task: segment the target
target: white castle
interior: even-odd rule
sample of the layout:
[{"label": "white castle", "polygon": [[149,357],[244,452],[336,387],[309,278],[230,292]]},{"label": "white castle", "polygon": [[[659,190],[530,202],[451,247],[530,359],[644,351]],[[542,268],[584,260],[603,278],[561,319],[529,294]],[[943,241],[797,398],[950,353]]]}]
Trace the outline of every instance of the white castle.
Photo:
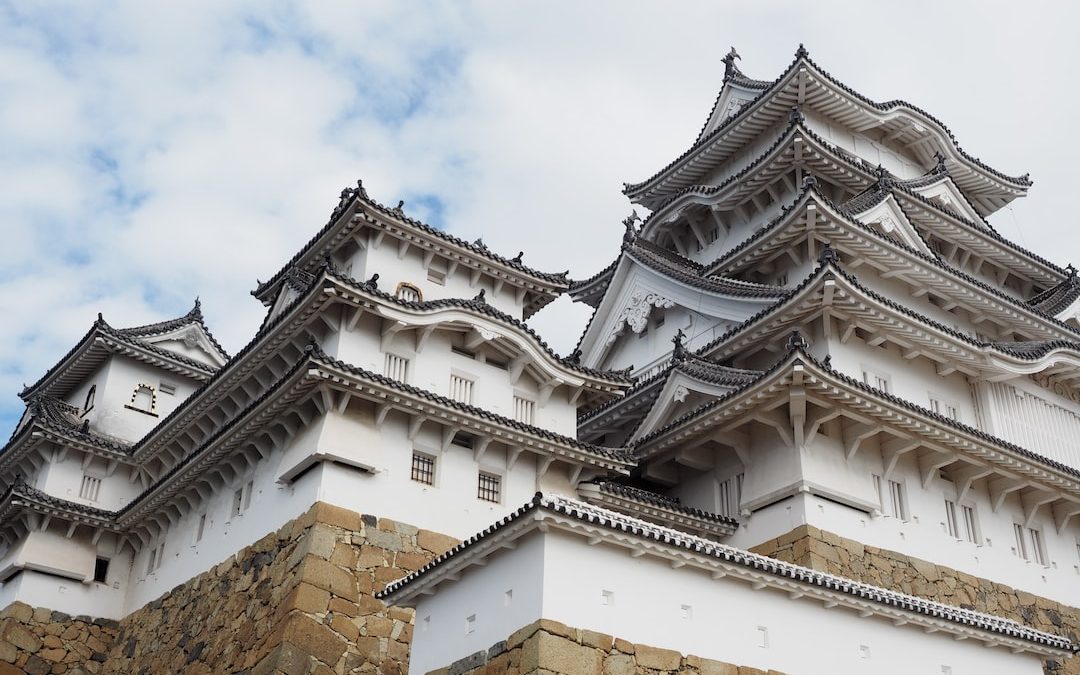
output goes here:
[{"label": "white castle", "polygon": [[[15,603],[119,620],[323,501],[447,534],[466,542],[388,588],[381,598],[416,609],[410,673],[477,662],[519,627],[541,619],[747,667],[796,673],[1040,673],[1046,667],[1074,668],[1076,609],[1051,633],[1012,611],[978,612],[976,599],[945,604],[922,590],[861,568],[856,558],[870,548],[902,555],[905,564],[953,569],[990,589],[1004,587],[1080,608],[1080,280],[1072,267],[1063,268],[1002,238],[985,218],[1027,191],[1031,181],[999,172],[962,150],[948,129],[930,114],[903,101],[873,103],[823,71],[800,46],[791,65],[772,82],[749,79],[728,54],[721,92],[692,147],[650,178],[624,190],[649,216],[626,218],[619,251],[610,266],[584,281],[544,272],[421,223],[370,198],[362,185],[344,190],[327,224],[253,295],[269,309],[257,335],[235,355],[226,354],[205,325],[199,306],[179,319],[123,330],[99,318],[80,342],[22,395],[27,410],[0,455],[0,607]],[[524,322],[563,292],[595,309],[572,356],[556,355]]]}]

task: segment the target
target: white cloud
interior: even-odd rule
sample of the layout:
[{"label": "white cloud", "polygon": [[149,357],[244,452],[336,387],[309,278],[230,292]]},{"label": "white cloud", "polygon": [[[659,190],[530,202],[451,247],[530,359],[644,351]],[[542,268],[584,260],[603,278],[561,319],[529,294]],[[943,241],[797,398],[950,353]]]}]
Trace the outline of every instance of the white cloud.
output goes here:
[{"label": "white cloud", "polygon": [[[723,74],[720,59],[734,43],[752,77],[775,78],[803,41],[820,64],[872,99],[906,98],[949,124],[963,146],[1008,173],[1031,172],[1037,182],[1028,199],[993,220],[1003,233],[1058,262],[1080,261],[1080,245],[1069,216],[1078,142],[1070,130],[1074,99],[1071,70],[1080,49],[1069,34],[1078,12],[1065,3],[998,4],[982,2],[905,4],[822,2],[804,5],[778,1],[734,3],[555,2],[230,4],[126,2],[105,10],[72,2],[0,10],[0,308],[7,330],[0,346],[0,420],[13,421],[20,384],[33,381],[83,334],[98,311],[120,326],[178,315],[200,294],[213,331],[234,351],[250,338],[263,312],[247,291],[277,270],[325,221],[340,188],[360,177],[381,202],[409,199],[405,209],[510,255],[524,248],[527,264],[586,277],[614,258],[629,204],[620,192],[622,182],[643,180],[689,145],[709,110]],[[532,322],[556,348],[569,351],[589,312],[563,299]]]}]

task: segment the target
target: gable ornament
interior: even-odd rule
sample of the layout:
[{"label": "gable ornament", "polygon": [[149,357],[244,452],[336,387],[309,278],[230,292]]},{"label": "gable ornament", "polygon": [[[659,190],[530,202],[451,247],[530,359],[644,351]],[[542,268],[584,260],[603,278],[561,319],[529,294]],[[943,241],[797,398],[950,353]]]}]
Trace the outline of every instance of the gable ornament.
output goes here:
[{"label": "gable ornament", "polygon": [[619,314],[612,332],[608,337],[607,344],[611,344],[622,334],[624,326],[629,326],[632,332],[638,334],[642,333],[646,328],[649,316],[653,308],[669,308],[674,306],[674,302],[656,293],[639,289],[633,292],[627,304]]}]

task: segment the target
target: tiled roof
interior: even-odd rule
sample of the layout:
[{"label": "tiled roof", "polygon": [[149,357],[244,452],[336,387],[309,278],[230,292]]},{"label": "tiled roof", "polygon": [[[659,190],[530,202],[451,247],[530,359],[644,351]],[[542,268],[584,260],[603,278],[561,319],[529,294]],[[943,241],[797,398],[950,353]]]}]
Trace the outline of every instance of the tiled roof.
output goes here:
[{"label": "tiled roof", "polygon": [[130,328],[115,329],[117,333],[127,336],[136,338],[160,335],[167,333],[187,325],[196,324],[201,328],[216,350],[227,360],[229,355],[212,334],[205,322],[200,300],[196,298],[193,308],[184,316],[173,319]]},{"label": "tiled roof", "polygon": [[53,496],[28,485],[20,480],[13,483],[0,498],[0,504],[12,504],[20,501],[32,503],[107,522],[112,522],[115,518],[117,512],[97,508]]},{"label": "tiled roof", "polygon": [[631,454],[623,449],[598,446],[536,426],[517,421],[479,407],[463,403],[436,393],[407,384],[327,356],[315,347],[311,355],[312,360],[411,394],[444,406],[462,411],[499,424],[557,443],[563,444],[607,460],[611,460],[621,464],[632,464],[634,460]]},{"label": "tiled roof", "polygon": [[648,267],[669,277],[687,284],[713,293],[736,297],[763,298],[774,298],[784,295],[786,291],[779,287],[744,281],[720,275],[706,275],[704,266],[641,238],[637,238],[624,249],[632,257]]},{"label": "tiled roof", "polygon": [[926,111],[905,101],[897,99],[884,102],[876,102],[861,94],[841,82],[810,59],[806,50],[800,47],[790,65],[774,80],[761,90],[760,94],[742,107],[739,112],[724,120],[710,133],[704,134],[705,129],[712,118],[712,110],[696,140],[692,146],[648,179],[634,184],[627,184],[624,189],[624,194],[631,194],[654,182],[669,169],[713,140],[723,135],[731,127],[748,116],[758,103],[776,91],[777,86],[802,65],[808,66],[818,72],[823,79],[870,107],[883,112],[888,112],[898,109],[905,109],[918,113],[937,126],[947,136],[953,147],[961,156],[1004,182],[1020,187],[1027,187],[1031,185],[1031,181],[1026,175],[1017,177],[1007,175],[987,165],[977,158],[969,154],[960,147],[951,131],[939,120]]},{"label": "tiled roof", "polygon": [[[26,387],[18,395],[26,401],[35,390],[59,371],[69,359],[91,345],[98,335],[106,336],[130,347],[150,352],[162,358],[176,362],[205,375],[211,375],[219,369],[185,356],[142,341],[138,338],[149,334],[135,331],[143,331],[153,326],[167,324],[171,321],[128,329],[117,329],[108,324],[100,314],[84,336],[52,367],[33,384]],[[183,318],[172,321],[184,321]],[[222,349],[222,355],[227,354]]]},{"label": "tiled roof", "polygon": [[760,371],[733,368],[716,363],[699,354],[687,353],[682,360],[671,360],[665,368],[650,377],[638,380],[632,388],[627,391],[623,397],[610,401],[578,415],[579,425],[619,406],[633,397],[647,391],[651,400],[658,396],[664,382],[675,372],[682,372],[694,379],[719,386],[741,387],[754,380],[760,375]]},{"label": "tiled roof", "polygon": [[1073,271],[1060,284],[1037,295],[1028,300],[1027,304],[1033,309],[1049,316],[1056,316],[1065,310],[1080,297],[1080,279]]},{"label": "tiled roof", "polygon": [[701,519],[737,526],[738,522],[735,518],[682,505],[677,497],[671,497],[641,488],[606,480],[598,480],[589,482],[603,492],[646,504],[666,509]]},{"label": "tiled roof", "polygon": [[1066,652],[1076,652],[1079,648],[1068,639],[1032,629],[1007,619],[915,597],[774,559],[618,513],[566,497],[537,493],[533,500],[405,577],[389,584],[375,597],[392,602],[394,595],[512,524],[537,511],[542,511],[571,518],[578,521],[680,549],[783,579],[811,585],[884,606],[951,622]]},{"label": "tiled roof", "polygon": [[918,258],[922,261],[953,276],[973,285],[1008,305],[1025,311],[1037,314],[1041,319],[1070,334],[1077,335],[1080,339],[1080,330],[1038,311],[1014,297],[962,271],[943,262],[935,256],[929,255],[912,247],[905,242],[885,234],[844,213],[838,206],[814,187],[804,187],[790,205],[783,207],[780,214],[749,237],[708,266],[715,267],[725,260],[730,259],[752,247],[756,243],[773,232],[788,219],[789,215],[798,208],[802,201],[812,196],[844,218],[848,224],[875,238],[884,240]]},{"label": "tiled roof", "polygon": [[[789,341],[788,350],[777,362],[750,383],[710,401],[640,438],[633,443],[637,455],[641,458],[643,447],[659,437],[722,406],[729,400],[766,379],[788,365],[797,362],[812,364],[830,376],[864,393],[882,398],[911,412],[931,418],[945,426],[976,437],[986,442],[999,446],[1036,463],[1076,478],[1080,478],[1080,468],[1075,468],[1039,454],[973,427],[908,401],[893,394],[876,389],[859,380],[850,377],[819,361],[806,351],[800,335],[797,340]],[[816,273],[807,279],[817,278]]]},{"label": "tiled roof", "polygon": [[[88,424],[81,418],[79,409],[59,399],[39,393],[29,400],[26,414],[29,418],[28,423],[14,432],[11,437],[12,441],[25,428],[35,422],[46,428],[73,438],[84,443],[116,452],[127,452],[131,448],[130,444],[113,437],[91,431]],[[1,453],[6,450],[6,446],[0,452]]]},{"label": "tiled roof", "polygon": [[517,270],[527,275],[564,288],[568,285],[568,272],[550,273],[539,271],[525,265],[518,259],[505,257],[491,251],[479,241],[469,242],[405,215],[401,208],[390,208],[370,198],[366,191],[358,181],[358,188],[346,187],[341,194],[341,200],[332,213],[327,223],[276,273],[267,282],[261,282],[251,295],[259,297],[284,277],[292,267],[296,267],[303,257],[313,249],[320,239],[334,228],[340,218],[353,203],[360,203],[410,226],[493,261]]},{"label": "tiled roof", "polygon": [[523,322],[487,303],[483,298],[483,293],[472,299],[447,298],[422,301],[408,301],[381,290],[369,283],[362,282],[328,268],[327,276],[393,304],[420,311],[454,307],[468,309],[509,325],[525,333],[534,340],[539,347],[553,359],[566,367],[592,377],[600,378],[623,384],[629,383],[633,380],[626,371],[614,371],[589,368],[581,365],[570,358],[558,355],[533,329]]}]

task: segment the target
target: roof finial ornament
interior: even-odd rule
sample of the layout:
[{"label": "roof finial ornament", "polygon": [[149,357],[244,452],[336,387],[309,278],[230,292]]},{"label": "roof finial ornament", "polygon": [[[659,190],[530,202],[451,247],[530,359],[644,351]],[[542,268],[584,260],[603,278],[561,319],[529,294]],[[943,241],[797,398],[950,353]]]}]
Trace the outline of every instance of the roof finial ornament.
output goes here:
[{"label": "roof finial ornament", "polygon": [[827,354],[824,358],[822,362],[825,367],[830,368],[831,368],[831,354]]},{"label": "roof finial ornament", "polygon": [[804,176],[802,184],[804,189],[814,189],[817,185],[817,181],[816,177],[812,174],[808,174]]},{"label": "roof finial ornament", "polygon": [[946,165],[946,157],[939,151],[934,153],[934,157],[936,161],[936,165],[932,171],[932,173],[940,175],[948,174],[948,169]]},{"label": "roof finial ornament", "polygon": [[339,197],[339,204],[335,210],[339,211],[344,208],[351,197],[353,193],[352,188],[346,187],[341,190]]},{"label": "roof finial ornament", "polygon": [[885,189],[891,185],[891,180],[889,172],[879,163],[874,171],[876,178],[876,185],[878,189]]},{"label": "roof finial ornament", "polygon": [[808,344],[800,331],[796,329],[792,333],[787,342],[786,346],[788,350],[801,350],[805,351],[808,347]]},{"label": "roof finial ornament", "polygon": [[1071,262],[1066,266],[1066,270],[1070,278],[1075,278],[1077,275],[1077,269]]},{"label": "roof finial ornament", "polygon": [[97,321],[99,322],[103,322],[103,316],[101,312],[98,312],[97,317]]},{"label": "roof finial ornament", "polygon": [[687,350],[684,344],[685,335],[681,328],[680,328],[672,339],[674,346],[672,357],[672,363],[679,363],[684,361],[687,355]]},{"label": "roof finial ornament", "polygon": [[819,264],[834,264],[839,262],[839,256],[836,250],[832,248],[830,242],[825,242],[818,259]]},{"label": "roof finial ornament", "polygon": [[365,188],[364,188],[362,179],[357,179],[357,186],[354,192],[359,196],[365,199],[369,199],[368,194]]},{"label": "roof finial ornament", "polygon": [[729,52],[722,60],[725,65],[725,80],[738,70],[735,64],[735,60],[741,60],[741,57],[736,50],[734,46],[732,46]]},{"label": "roof finial ornament", "polygon": [[485,289],[480,289],[479,293],[473,298],[473,302],[478,302],[486,304],[486,293]]},{"label": "roof finial ornament", "polygon": [[580,364],[580,360],[582,355],[582,350],[579,348],[577,348],[565,359],[567,363],[578,365],[576,364]]},{"label": "roof finial ornament", "polygon": [[795,55],[796,58],[804,58],[808,57],[808,51],[805,47],[803,43],[800,43]]},{"label": "roof finial ornament", "polygon": [[789,113],[789,122],[793,123],[800,123],[804,121],[805,117],[801,110],[800,106],[794,106]]},{"label": "roof finial ornament", "polygon": [[363,287],[374,290],[378,289],[378,284],[379,274],[375,273],[368,280],[364,282]]},{"label": "roof finial ornament", "polygon": [[635,209],[633,209],[630,215],[622,221],[625,231],[623,238],[624,243],[631,243],[637,235],[638,230],[635,227],[635,223],[641,220]]},{"label": "roof finial ornament", "polygon": [[397,205],[393,210],[403,215],[403,209],[405,202],[406,201],[402,199],[401,201],[400,199]]},{"label": "roof finial ornament", "polygon": [[523,259],[523,251],[519,251],[518,254],[511,259],[511,262],[519,264],[521,264]]}]

